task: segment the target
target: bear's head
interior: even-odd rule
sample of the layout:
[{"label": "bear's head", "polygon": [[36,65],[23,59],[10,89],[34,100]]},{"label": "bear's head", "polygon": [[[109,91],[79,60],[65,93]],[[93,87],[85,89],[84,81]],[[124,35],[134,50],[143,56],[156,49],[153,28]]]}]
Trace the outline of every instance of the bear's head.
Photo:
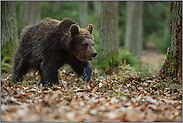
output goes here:
[{"label": "bear's head", "polygon": [[97,53],[94,48],[94,38],[92,34],[93,26],[92,24],[89,24],[87,28],[84,29],[80,28],[77,24],[72,24],[70,27],[69,31],[71,36],[71,38],[70,43],[73,54],[81,61],[91,61],[97,54]]}]

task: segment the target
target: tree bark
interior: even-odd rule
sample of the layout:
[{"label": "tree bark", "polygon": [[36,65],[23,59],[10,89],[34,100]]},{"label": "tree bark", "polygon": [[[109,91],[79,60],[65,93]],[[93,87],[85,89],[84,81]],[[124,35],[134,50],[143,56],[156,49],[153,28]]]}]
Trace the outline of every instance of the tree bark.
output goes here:
[{"label": "tree bark", "polygon": [[2,1],[1,4],[1,72],[9,72],[11,71],[11,67],[12,59],[14,52],[16,45],[17,47],[18,42],[17,25],[16,21],[16,17],[15,2],[11,2],[7,1],[6,2]]},{"label": "tree bark", "polygon": [[86,28],[87,26],[87,22],[88,24],[87,20],[88,8],[88,2],[86,1],[80,1],[80,22],[79,20],[80,24],[79,24],[81,28]]},{"label": "tree bark", "polygon": [[18,43],[17,28],[16,17],[15,2],[11,2],[5,1],[7,2],[2,1],[1,4],[1,45],[5,45],[8,41],[11,41],[16,44]]},{"label": "tree bark", "polygon": [[[117,19],[118,15],[117,2],[103,1],[101,2],[100,3],[99,22],[100,34],[99,38],[100,45],[98,59],[98,63],[104,65],[104,63],[102,62],[106,61],[105,62],[105,64],[109,67],[110,64],[115,64],[114,62],[117,56],[116,56],[118,48],[118,34],[117,36],[118,26]],[[104,66],[102,67],[106,68]],[[115,53],[113,52],[116,51]],[[107,59],[105,58],[108,57]]]},{"label": "tree bark", "polygon": [[166,59],[164,64],[160,71],[159,71],[158,75],[159,75],[163,78],[170,78],[181,83],[182,83],[182,2],[180,1],[173,1],[171,4],[171,25],[170,29],[171,39],[171,46],[168,50],[166,55]]},{"label": "tree bark", "polygon": [[24,27],[28,25],[34,24],[38,22],[41,18],[41,2],[36,2],[38,1],[35,2],[27,1],[25,2],[25,6],[24,21]]},{"label": "tree bark", "polygon": [[135,2],[129,1],[131,2],[127,2],[127,7],[126,12],[127,10],[126,26],[125,43],[125,47],[127,48],[135,55],[140,59],[141,59],[142,45],[142,37],[143,33],[142,22],[143,2],[138,2],[140,1]]}]

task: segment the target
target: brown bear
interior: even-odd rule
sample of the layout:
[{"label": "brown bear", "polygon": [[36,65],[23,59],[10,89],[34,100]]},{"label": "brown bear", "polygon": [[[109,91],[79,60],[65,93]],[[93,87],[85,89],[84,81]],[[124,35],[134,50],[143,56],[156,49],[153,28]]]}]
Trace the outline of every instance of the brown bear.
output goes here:
[{"label": "brown bear", "polygon": [[19,45],[14,56],[14,65],[12,71],[12,82],[22,81],[24,75],[30,70],[38,71],[40,75],[43,86],[51,86],[54,84],[58,84],[58,70],[61,66],[68,63],[79,76],[83,75],[87,82],[90,80],[91,76],[92,69],[89,63],[92,59],[92,57],[96,57],[97,53],[94,48],[94,38],[92,34],[93,26],[92,24],[89,24],[87,28],[83,29],[79,27],[77,23],[73,20],[66,18],[61,21],[49,18],[47,18],[35,24],[28,26],[22,31]]}]

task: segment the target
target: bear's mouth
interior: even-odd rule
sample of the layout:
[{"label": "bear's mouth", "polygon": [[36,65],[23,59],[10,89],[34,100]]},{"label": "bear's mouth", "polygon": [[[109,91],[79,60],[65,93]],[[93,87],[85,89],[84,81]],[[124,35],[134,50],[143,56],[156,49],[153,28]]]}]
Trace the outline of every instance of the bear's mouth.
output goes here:
[{"label": "bear's mouth", "polygon": [[85,55],[83,56],[89,61],[93,60],[93,57]]}]

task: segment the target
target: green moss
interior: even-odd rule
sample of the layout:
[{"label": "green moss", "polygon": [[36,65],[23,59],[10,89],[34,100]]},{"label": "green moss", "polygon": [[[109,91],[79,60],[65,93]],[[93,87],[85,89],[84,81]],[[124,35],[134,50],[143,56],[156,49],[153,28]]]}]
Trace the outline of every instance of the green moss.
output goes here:
[{"label": "green moss", "polygon": [[12,57],[15,49],[15,46],[12,42],[10,38],[10,41],[9,41],[4,45],[1,46],[1,59],[5,58],[6,57]]},{"label": "green moss", "polygon": [[112,65],[113,66],[117,66],[121,65],[121,61],[119,59],[119,50],[113,50],[115,51],[111,51],[110,54],[109,52],[107,56],[102,58],[101,62],[99,63],[98,67],[104,69],[110,69]]},{"label": "green moss", "polygon": [[175,57],[171,51],[169,51],[166,55],[166,60],[169,62],[170,66],[168,69],[168,73],[171,74],[173,74],[175,65],[176,63]]},{"label": "green moss", "polygon": [[11,63],[12,65],[12,60],[16,45],[12,43],[11,38],[10,41],[9,41],[4,45],[2,45],[1,50],[1,72],[10,72],[11,70],[11,66],[12,68]]}]

